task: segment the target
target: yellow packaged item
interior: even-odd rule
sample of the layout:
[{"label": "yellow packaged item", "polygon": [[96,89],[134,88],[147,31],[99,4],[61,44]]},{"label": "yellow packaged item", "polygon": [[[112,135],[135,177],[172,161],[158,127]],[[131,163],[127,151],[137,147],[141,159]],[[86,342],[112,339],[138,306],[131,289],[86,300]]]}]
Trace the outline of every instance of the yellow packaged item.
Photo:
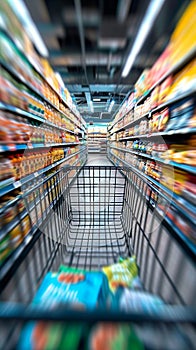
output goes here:
[{"label": "yellow packaged item", "polygon": [[103,271],[104,273],[107,277],[110,290],[114,293],[118,287],[131,287],[133,281],[136,276],[138,276],[138,269],[136,264],[136,260],[135,256],[130,257],[132,258],[123,259],[119,259],[119,262],[110,266],[103,267]]},{"label": "yellow packaged item", "polygon": [[172,85],[166,97],[166,100],[169,100],[181,94],[194,89],[196,84],[196,59],[194,59],[182,70],[174,77],[174,80]]},{"label": "yellow packaged item", "polygon": [[171,37],[172,53],[172,61],[173,65],[175,64],[183,57],[189,52],[194,49],[195,44],[196,30],[195,21],[196,23],[196,1],[193,0],[186,9],[184,13],[180,19]]}]

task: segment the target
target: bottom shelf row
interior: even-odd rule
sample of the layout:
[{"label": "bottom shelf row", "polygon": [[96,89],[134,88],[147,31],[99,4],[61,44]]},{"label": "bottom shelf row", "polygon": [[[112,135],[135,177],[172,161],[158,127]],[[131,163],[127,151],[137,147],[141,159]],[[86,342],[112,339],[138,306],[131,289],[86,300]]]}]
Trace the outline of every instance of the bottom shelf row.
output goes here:
[{"label": "bottom shelf row", "polygon": [[[39,227],[51,212],[65,189],[67,185],[67,181],[71,182],[76,174],[76,170],[71,170],[69,173],[69,180],[65,174],[63,178],[63,172],[51,170],[46,174],[48,175],[42,174],[35,179],[28,182],[22,189],[22,191],[18,189],[14,190],[10,195],[6,195],[2,197],[0,212],[0,265],[4,263],[19,246],[23,243],[28,243],[30,237],[37,227]],[[82,156],[77,155],[68,161],[63,162],[63,166],[76,166],[80,169],[86,161],[86,153]]]},{"label": "bottom shelf row", "polygon": [[[146,195],[146,199],[152,207],[156,209],[157,214],[161,215],[168,226],[174,229],[176,233],[187,245],[190,249],[193,254],[196,254],[196,241],[194,225],[194,208],[192,213],[187,207],[187,213],[180,203],[176,204],[175,202],[175,194],[169,191],[167,193],[163,191],[163,185],[159,187],[159,183],[135,168],[134,167],[134,171],[145,178],[147,182],[152,184],[152,192],[149,194],[149,188]],[[119,156],[112,152],[109,152],[108,157],[111,162],[116,166],[119,166],[132,168],[132,164],[130,164]],[[169,199],[170,206],[167,205],[167,212],[165,209],[165,205],[164,196],[168,202]],[[161,191],[162,195],[158,197],[157,190]],[[190,203],[189,205],[192,209],[193,206]],[[138,186],[138,191],[142,191],[139,188]],[[153,191],[153,187],[154,185],[155,191]],[[188,207],[188,201],[187,204]]]}]

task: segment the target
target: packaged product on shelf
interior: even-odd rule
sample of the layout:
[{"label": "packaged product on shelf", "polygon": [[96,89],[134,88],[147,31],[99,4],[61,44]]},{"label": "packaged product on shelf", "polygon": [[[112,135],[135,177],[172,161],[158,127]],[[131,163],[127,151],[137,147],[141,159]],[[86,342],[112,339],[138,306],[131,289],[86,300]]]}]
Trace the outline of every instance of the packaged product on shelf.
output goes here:
[{"label": "packaged product on shelf", "polygon": [[140,99],[138,98],[148,93],[149,87],[149,70],[147,69],[145,69],[135,84],[135,93],[136,99]]},{"label": "packaged product on shelf", "polygon": [[162,170],[162,175],[160,180],[161,184],[162,184],[170,189],[170,190],[175,192],[176,194],[181,195],[186,182],[187,181],[188,181],[189,174],[187,172],[174,168],[173,168],[166,166],[163,165]]},{"label": "packaged product on shelf", "polygon": [[156,180],[156,181],[160,181],[161,176],[162,172],[162,165],[152,160],[153,161],[147,160],[145,168],[145,173],[149,176]]},{"label": "packaged product on shelf", "polygon": [[133,148],[133,141],[127,141],[126,146],[124,147],[131,149]]},{"label": "packaged product on shelf", "polygon": [[170,60],[171,54],[171,45],[168,45],[161,55],[150,70],[148,78],[149,78],[149,84],[151,88],[160,78],[162,78],[171,68],[171,58]]},{"label": "packaged product on shelf", "polygon": [[155,132],[159,131],[158,130],[159,123],[160,117],[160,113],[158,112],[154,114],[153,113],[152,120],[152,127],[150,131]]},{"label": "packaged product on shelf", "polygon": [[127,103],[128,110],[130,110],[134,106],[136,101],[135,96],[135,92],[132,92],[129,97]]},{"label": "packaged product on shelf", "polygon": [[145,169],[145,165],[146,165],[145,161],[141,158],[139,158],[138,161],[138,169],[143,172]]},{"label": "packaged product on shelf", "polygon": [[153,142],[148,142],[146,146],[146,153],[150,155],[152,154],[152,151],[154,144]]},{"label": "packaged product on shelf", "polygon": [[8,180],[12,181],[16,179],[15,174],[13,167],[12,169],[12,164],[10,160],[5,158],[1,156],[0,157],[0,181]]},{"label": "packaged product on shelf", "polygon": [[158,131],[162,131],[165,130],[166,125],[167,125],[169,118],[169,108],[165,108],[165,109],[159,112],[159,118],[158,127]]},{"label": "packaged product on shelf", "polygon": [[148,131],[148,123],[147,119],[145,119],[141,121],[139,125],[139,134],[142,135],[147,133]]},{"label": "packaged product on shelf", "polygon": [[12,248],[10,242],[10,238],[8,234],[4,236],[2,236],[4,237],[0,239],[0,264],[2,264],[5,259],[11,254],[14,248]]},{"label": "packaged product on shelf", "polygon": [[[16,198],[16,196],[20,194],[19,190],[14,190],[10,195],[8,194],[2,197],[1,200],[1,206],[2,208],[0,222],[1,220],[1,227],[5,224],[9,223],[10,222],[25,209],[25,207],[23,199],[21,198],[16,202],[12,203],[12,200]],[[8,205],[9,203],[10,201],[10,205]]]},{"label": "packaged product on shelf", "polygon": [[167,153],[168,148],[168,147],[169,146],[164,143],[159,144],[155,143],[152,146],[152,148],[151,153],[153,157],[163,158],[165,153],[166,151]]},{"label": "packaged product on shelf", "polygon": [[134,132],[133,130],[133,135],[139,135],[140,131],[139,125],[135,125],[133,128]]},{"label": "packaged product on shelf", "polygon": [[196,5],[195,1],[191,1],[179,21],[172,35],[170,40],[172,48],[171,57],[172,67],[176,64],[184,57],[190,52],[194,49],[196,33],[195,23],[196,19]]},{"label": "packaged product on shelf", "polygon": [[176,130],[188,127],[191,119],[195,113],[195,103],[194,98],[188,98],[174,104],[170,107],[170,118],[168,123],[166,127],[166,131],[172,130]]},{"label": "packaged product on shelf", "polygon": [[148,110],[156,108],[158,106],[159,96],[159,90],[160,88],[158,84],[153,90],[151,94],[150,109]]},{"label": "packaged product on shelf", "polygon": [[170,206],[167,210],[167,211],[165,214],[164,209],[164,207],[163,206],[159,204],[158,206],[159,210],[164,212],[164,216],[166,214],[167,218],[172,221],[172,226],[177,228],[180,232],[193,242],[195,245],[196,241],[196,237],[194,225],[186,218],[180,214],[179,213],[176,209],[176,208],[171,205]]},{"label": "packaged product on shelf", "polygon": [[190,92],[194,91],[196,83],[196,59],[194,59],[187,65],[181,71],[175,75],[173,79],[173,83],[167,94],[165,99],[166,101],[174,98],[182,94],[190,91]]},{"label": "packaged product on shelf", "polygon": [[19,84],[6,70],[2,69],[1,68],[0,83],[1,81],[0,94],[0,100],[5,103],[12,105],[25,110],[28,110],[28,103],[27,99],[28,97],[25,92],[25,88],[23,84]]},{"label": "packaged product on shelf", "polygon": [[142,105],[142,108],[141,115],[143,115],[149,112],[151,108],[151,96],[149,97],[147,97]]},{"label": "packaged product on shelf", "polygon": [[193,204],[195,204],[196,189],[196,185],[195,176],[191,174],[190,173],[184,184],[182,191],[182,196],[186,199]]},{"label": "packaged product on shelf", "polygon": [[172,82],[173,79],[171,75],[167,77],[161,84],[159,88],[158,100],[158,104],[160,104],[166,101],[167,99],[168,101],[168,96],[170,93]]}]

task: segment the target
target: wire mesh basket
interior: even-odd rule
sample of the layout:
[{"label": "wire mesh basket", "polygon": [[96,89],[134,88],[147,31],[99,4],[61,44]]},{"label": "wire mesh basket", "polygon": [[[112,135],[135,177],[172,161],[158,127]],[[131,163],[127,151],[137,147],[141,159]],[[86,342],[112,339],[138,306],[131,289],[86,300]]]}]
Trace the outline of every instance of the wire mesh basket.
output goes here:
[{"label": "wire mesh basket", "polygon": [[[162,349],[194,349],[195,301],[195,257],[184,242],[167,223],[165,218],[171,203],[155,186],[138,175],[128,168],[120,168],[112,166],[85,166],[81,168],[65,166],[58,171],[36,179],[36,182],[23,186],[22,193],[18,198],[18,202],[22,198],[25,204],[25,212],[30,222],[30,230],[13,252],[2,264],[0,269],[1,287],[1,296],[0,313],[2,349],[14,349],[16,345],[21,326],[30,320],[37,320],[59,322],[84,322],[92,324],[98,322],[124,322],[135,325],[141,337],[145,337],[149,326],[156,330],[156,341],[145,348]],[[90,270],[99,270],[104,266],[112,264],[118,261],[119,257],[125,258],[135,255],[144,290],[160,296],[167,305],[159,312],[135,310],[128,313],[118,312],[110,310],[98,309],[91,312],[85,311],[71,310],[63,305],[52,311],[45,308],[31,307],[30,304],[38,287],[48,271],[56,271],[60,264]],[[21,213],[17,212],[16,218],[21,223]],[[179,333],[172,332],[172,327],[178,327]],[[180,347],[176,342],[176,338],[181,339]],[[168,337],[172,338],[168,344]]]}]

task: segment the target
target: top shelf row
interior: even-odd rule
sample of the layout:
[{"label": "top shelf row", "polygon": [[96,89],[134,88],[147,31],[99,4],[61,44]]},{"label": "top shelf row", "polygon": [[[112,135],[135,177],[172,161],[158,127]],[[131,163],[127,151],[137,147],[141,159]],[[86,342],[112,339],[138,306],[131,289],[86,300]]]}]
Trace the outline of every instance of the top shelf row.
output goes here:
[{"label": "top shelf row", "polygon": [[184,93],[194,88],[195,80],[195,69],[196,63],[194,60],[196,56],[195,31],[194,32],[196,17],[196,1],[191,1],[186,5],[185,9],[169,39],[168,43],[164,50],[150,69],[148,68],[144,70],[136,82],[132,91],[127,99],[123,103],[115,115],[113,122],[108,131],[109,131],[132,110],[139,107],[148,105],[148,100],[150,100],[150,108],[146,112],[165,102],[169,99],[176,97],[181,93]]},{"label": "top shelf row", "polygon": [[[109,129],[108,127],[108,131],[111,131],[114,126],[118,123],[131,111],[135,108],[136,108],[141,104],[155,91],[155,95],[159,92],[154,90],[156,89],[156,88],[170,77],[176,74],[181,70],[190,62],[196,57],[196,48],[194,47],[177,63],[162,76],[157,82],[153,84],[153,86],[148,89],[145,94],[141,97],[134,103],[133,98],[131,99],[132,94],[131,93],[129,97],[131,101],[129,104],[129,100],[128,98],[127,105],[124,112],[113,124]],[[172,99],[173,101],[178,100],[179,95],[176,95],[176,99],[174,98]],[[171,80],[166,83],[172,83],[172,81]],[[164,87],[168,89],[168,86]],[[167,103],[166,101],[165,106]]]},{"label": "top shelf row", "polygon": [[[58,85],[60,93],[58,92],[56,87],[54,87],[53,81],[50,82],[48,78],[44,76],[31,57],[23,52],[20,48],[19,43],[4,29],[0,28],[0,47],[1,45],[0,59],[1,65],[8,71],[18,80],[20,81],[32,90],[36,94],[43,99],[59,112],[64,113],[66,112],[66,107],[77,119],[78,123],[83,130],[86,126],[84,121],[81,117],[75,106],[71,106],[72,100],[68,91],[68,90],[63,88]],[[59,105],[60,106],[62,110],[59,109]],[[67,118],[68,117],[70,119],[68,114]]]}]

